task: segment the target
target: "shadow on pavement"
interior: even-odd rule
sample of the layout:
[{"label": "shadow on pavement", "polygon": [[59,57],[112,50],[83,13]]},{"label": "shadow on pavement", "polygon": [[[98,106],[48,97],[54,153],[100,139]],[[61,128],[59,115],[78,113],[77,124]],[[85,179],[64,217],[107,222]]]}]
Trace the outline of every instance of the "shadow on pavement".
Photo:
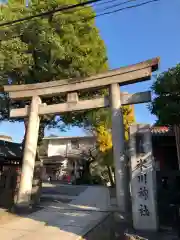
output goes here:
[{"label": "shadow on pavement", "polygon": [[[75,190],[76,186],[68,186],[71,192],[74,187],[74,194],[76,194],[76,199],[71,201],[71,200],[63,198],[63,201],[55,200],[51,200],[51,202],[49,198],[43,198],[39,205],[35,208],[26,209],[26,212],[17,210],[14,214],[16,216],[14,220],[8,222],[0,226],[0,234],[2,239],[12,240],[16,239],[27,240],[29,239],[38,240],[42,238],[44,239],[60,239],[71,240],[78,239],[83,236],[87,233],[109,215],[108,209],[101,209],[95,206],[105,199],[108,191],[108,189],[101,187],[82,187],[80,192],[79,187]],[[77,191],[79,194],[78,196]]]}]

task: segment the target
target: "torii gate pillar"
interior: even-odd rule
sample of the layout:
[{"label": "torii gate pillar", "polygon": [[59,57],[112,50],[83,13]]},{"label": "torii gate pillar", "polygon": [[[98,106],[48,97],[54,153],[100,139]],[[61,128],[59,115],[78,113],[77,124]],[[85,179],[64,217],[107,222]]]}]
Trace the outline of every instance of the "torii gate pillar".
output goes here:
[{"label": "torii gate pillar", "polygon": [[30,205],[32,189],[33,176],[34,172],[35,163],[37,147],[38,136],[39,130],[40,118],[38,112],[39,108],[39,104],[41,104],[41,98],[37,96],[33,96],[32,99],[29,111],[28,126],[26,135],[25,140],[25,144],[23,157],[23,161],[21,177],[20,186],[18,195],[17,204],[16,202],[17,207],[27,207]]},{"label": "torii gate pillar", "polygon": [[112,120],[112,131],[113,153],[115,169],[116,189],[117,206],[118,205],[120,211],[125,212],[126,212],[126,208],[128,200],[127,189],[128,175],[127,177],[126,164],[125,150],[124,137],[124,132],[123,115],[121,106],[120,91],[120,87],[118,83],[110,85],[110,98],[111,102]]}]

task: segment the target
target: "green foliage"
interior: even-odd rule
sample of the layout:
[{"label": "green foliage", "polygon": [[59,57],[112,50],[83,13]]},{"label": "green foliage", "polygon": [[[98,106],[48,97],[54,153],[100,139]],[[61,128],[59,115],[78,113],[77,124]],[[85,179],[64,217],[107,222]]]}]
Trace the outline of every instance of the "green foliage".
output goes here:
[{"label": "green foliage", "polygon": [[[40,82],[44,82],[69,78],[83,77],[101,72],[107,69],[107,60],[105,46],[96,27],[93,19],[87,21],[86,18],[95,14],[91,7],[83,7],[76,10],[70,10],[62,13],[56,13],[43,18],[37,18],[31,21],[27,21],[15,25],[2,28],[0,36],[0,84],[7,84],[9,77],[13,84],[27,84]],[[78,0],[41,0],[43,1],[32,0],[28,8],[19,0],[10,0],[7,6],[6,5],[0,9],[0,21],[8,21],[39,13],[45,11],[69,4],[75,4],[79,2]],[[75,115],[69,114],[63,117],[64,123],[81,123],[84,115],[79,113]],[[60,118],[58,120],[52,117],[44,117],[43,124],[46,125],[57,126]],[[8,101],[1,108],[1,120],[8,119],[7,115]],[[50,104],[65,101],[61,96],[43,100]],[[25,105],[25,102],[20,105]]]},{"label": "green foliage", "polygon": [[152,113],[158,117],[157,125],[161,125],[159,124],[168,125],[179,124],[180,122],[180,64],[179,64],[175,67],[171,68],[167,71],[160,74],[154,84],[153,83],[152,89],[156,95],[155,98],[150,106],[151,113]]}]

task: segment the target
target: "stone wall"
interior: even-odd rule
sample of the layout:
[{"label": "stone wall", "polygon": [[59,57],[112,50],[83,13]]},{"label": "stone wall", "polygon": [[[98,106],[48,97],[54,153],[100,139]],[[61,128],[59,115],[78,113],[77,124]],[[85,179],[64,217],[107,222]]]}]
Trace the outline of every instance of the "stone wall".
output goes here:
[{"label": "stone wall", "polygon": [[16,188],[17,176],[17,172],[15,167],[4,167],[3,170],[3,172],[1,172],[0,183],[0,206],[6,208],[10,208],[13,206],[14,200],[14,193]]}]

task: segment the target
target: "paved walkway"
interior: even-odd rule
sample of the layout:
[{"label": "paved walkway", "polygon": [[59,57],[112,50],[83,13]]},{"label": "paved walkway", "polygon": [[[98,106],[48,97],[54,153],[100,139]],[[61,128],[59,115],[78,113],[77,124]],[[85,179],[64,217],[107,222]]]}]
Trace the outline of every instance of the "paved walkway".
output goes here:
[{"label": "paved walkway", "polygon": [[86,190],[88,186],[80,185],[72,185],[57,183],[59,182],[53,183],[46,183],[48,182],[44,183],[43,184],[41,199],[43,203],[53,200],[58,200],[64,203],[68,203],[73,200],[77,198],[80,194]]},{"label": "paved walkway", "polygon": [[8,240],[38,240],[40,239],[47,240],[51,239],[52,240],[62,239],[67,240],[74,240],[78,239],[86,233],[105,217],[107,216],[110,205],[109,193],[107,188],[103,187],[87,187],[84,191],[80,193],[77,197],[68,204],[64,204],[60,202],[54,203],[46,207],[42,210],[32,214],[25,218],[18,219],[3,225],[0,225],[0,238]]}]

